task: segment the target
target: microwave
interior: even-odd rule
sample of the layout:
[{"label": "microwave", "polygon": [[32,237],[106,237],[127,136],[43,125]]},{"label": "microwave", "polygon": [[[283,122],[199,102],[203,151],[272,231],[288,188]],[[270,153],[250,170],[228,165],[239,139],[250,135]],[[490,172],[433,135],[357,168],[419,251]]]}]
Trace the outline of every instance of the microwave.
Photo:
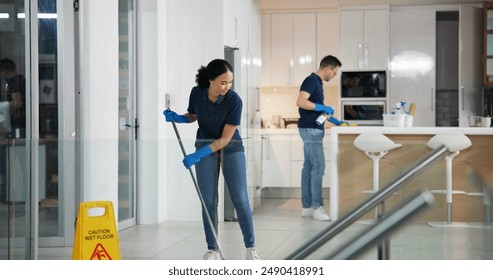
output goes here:
[{"label": "microwave", "polygon": [[387,96],[387,86],[386,71],[342,71],[341,74],[341,86],[340,97],[344,99],[345,98],[353,99],[360,98],[381,98],[385,99]]},{"label": "microwave", "polygon": [[386,100],[341,100],[341,112],[342,120],[349,123],[353,123],[358,125],[377,126],[383,126],[383,114],[386,114]]}]

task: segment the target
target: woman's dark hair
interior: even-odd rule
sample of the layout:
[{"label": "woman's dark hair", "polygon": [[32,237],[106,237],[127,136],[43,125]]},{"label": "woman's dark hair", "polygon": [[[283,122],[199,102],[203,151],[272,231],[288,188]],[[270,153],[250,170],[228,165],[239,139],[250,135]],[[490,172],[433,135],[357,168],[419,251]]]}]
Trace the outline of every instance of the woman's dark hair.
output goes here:
[{"label": "woman's dark hair", "polygon": [[204,88],[208,88],[210,85],[210,81],[223,74],[229,71],[229,72],[233,73],[233,69],[231,65],[225,60],[221,59],[215,59],[210,62],[207,67],[201,66],[198,70],[195,81],[197,85]]}]

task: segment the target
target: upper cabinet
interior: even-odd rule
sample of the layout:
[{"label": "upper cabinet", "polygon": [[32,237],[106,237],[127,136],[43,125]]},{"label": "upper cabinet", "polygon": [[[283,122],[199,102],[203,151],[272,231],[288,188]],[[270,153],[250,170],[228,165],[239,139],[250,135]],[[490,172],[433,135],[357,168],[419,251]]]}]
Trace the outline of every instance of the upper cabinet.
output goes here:
[{"label": "upper cabinet", "polygon": [[326,12],[317,13],[317,51],[316,66],[317,68],[319,63],[326,55],[333,55],[339,57],[340,52],[339,35],[339,11],[328,11]]},{"label": "upper cabinet", "polygon": [[340,13],[340,45],[342,68],[345,70],[386,70],[388,65],[389,43],[389,6],[349,7],[342,6]]},{"label": "upper cabinet", "polygon": [[337,21],[337,12],[314,13],[307,12],[305,13],[279,13],[263,14],[261,19],[262,39],[262,69],[261,84],[264,86],[294,85],[299,86],[306,77],[312,72],[317,71],[319,60],[329,54],[337,55],[337,53],[328,53],[338,50],[338,38]]},{"label": "upper cabinet", "polygon": [[483,57],[483,85],[489,87],[493,86],[493,2],[484,2],[483,11]]},{"label": "upper cabinet", "polygon": [[292,75],[293,75],[294,60],[293,53],[293,44],[294,40],[293,23],[294,19],[292,14],[273,14],[271,17],[271,59],[272,63],[271,68],[271,84],[294,84]]},{"label": "upper cabinet", "polygon": [[299,86],[302,82],[311,72],[316,71],[317,66],[316,57],[317,56],[316,49],[316,42],[317,20],[315,13],[302,13],[293,15],[293,60],[292,83]]},{"label": "upper cabinet", "polygon": [[413,126],[468,126],[468,116],[480,114],[481,108],[481,52],[481,9],[472,5],[452,5],[443,7],[439,6],[399,7],[391,10],[390,15],[391,30],[390,35],[390,104],[392,105],[400,101],[417,104],[413,122]]},{"label": "upper cabinet", "polygon": [[391,64],[390,71],[390,104],[392,105],[404,100],[407,104],[415,103],[417,109],[413,122],[413,126],[435,126],[435,97],[436,71],[435,67],[436,55],[436,10],[425,7],[420,8],[403,8],[391,11],[390,17],[390,21],[392,28],[390,34],[391,47],[390,52],[390,58]]}]

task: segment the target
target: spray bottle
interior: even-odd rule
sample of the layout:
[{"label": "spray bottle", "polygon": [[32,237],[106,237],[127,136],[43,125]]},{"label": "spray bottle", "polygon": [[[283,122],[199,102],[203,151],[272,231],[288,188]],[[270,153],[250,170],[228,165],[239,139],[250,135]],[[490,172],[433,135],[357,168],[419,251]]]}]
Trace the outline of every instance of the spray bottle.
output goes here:
[{"label": "spray bottle", "polygon": [[326,112],[322,112],[317,118],[315,121],[317,125],[323,125],[331,115],[329,114],[324,113]]}]

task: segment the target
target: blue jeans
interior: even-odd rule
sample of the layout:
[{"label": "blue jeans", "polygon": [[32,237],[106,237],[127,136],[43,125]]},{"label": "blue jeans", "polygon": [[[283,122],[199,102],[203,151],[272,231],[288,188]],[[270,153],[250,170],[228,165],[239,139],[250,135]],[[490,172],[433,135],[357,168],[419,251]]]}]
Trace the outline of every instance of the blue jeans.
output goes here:
[{"label": "blue jeans", "polygon": [[323,148],[323,144],[324,130],[307,128],[299,128],[299,132],[304,144],[304,162],[301,175],[301,182],[302,204],[302,208],[313,208],[315,209],[323,205],[322,188],[322,181],[325,168],[325,160]]},{"label": "blue jeans", "polygon": [[[246,163],[244,152],[235,152],[222,157],[222,169],[225,181],[229,191],[231,199],[237,214],[239,225],[243,235],[245,247],[247,248],[255,246],[252,214],[249,202],[247,190]],[[217,216],[218,194],[218,183],[220,163],[220,153],[216,152],[203,158],[195,165],[198,184],[217,234]],[[202,205],[202,213],[203,223],[207,245],[209,250],[216,250],[218,249],[211,226],[207,220],[205,210]]]}]

